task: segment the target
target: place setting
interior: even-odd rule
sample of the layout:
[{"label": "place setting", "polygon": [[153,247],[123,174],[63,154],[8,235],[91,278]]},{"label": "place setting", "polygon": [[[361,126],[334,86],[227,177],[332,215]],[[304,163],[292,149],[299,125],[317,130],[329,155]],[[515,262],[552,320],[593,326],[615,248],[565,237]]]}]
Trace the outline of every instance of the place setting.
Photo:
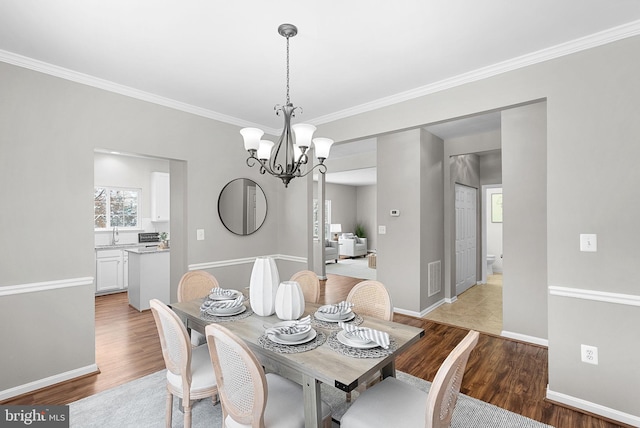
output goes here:
[{"label": "place setting", "polygon": [[339,303],[320,306],[313,315],[313,322],[317,327],[332,330],[339,329],[338,323],[342,322],[357,325],[361,324],[363,321],[362,317],[352,311],[353,303],[343,301]]},{"label": "place setting", "polygon": [[229,321],[245,318],[251,315],[254,312],[244,304],[245,297],[240,291],[231,289],[223,289],[215,286],[200,306],[201,318],[208,321],[218,322]]},{"label": "place setting", "polygon": [[276,352],[283,353],[293,353],[304,352],[315,348],[323,344],[326,340],[326,335],[321,331],[317,331],[312,327],[311,320],[311,316],[308,315],[298,320],[284,321],[276,323],[272,325],[265,325],[265,334],[258,339],[258,343],[266,349]]},{"label": "place setting", "polygon": [[396,342],[385,332],[340,321],[336,324],[341,330],[332,332],[328,338],[328,343],[331,349],[345,355],[358,358],[374,358],[383,357],[392,354],[397,348]]}]

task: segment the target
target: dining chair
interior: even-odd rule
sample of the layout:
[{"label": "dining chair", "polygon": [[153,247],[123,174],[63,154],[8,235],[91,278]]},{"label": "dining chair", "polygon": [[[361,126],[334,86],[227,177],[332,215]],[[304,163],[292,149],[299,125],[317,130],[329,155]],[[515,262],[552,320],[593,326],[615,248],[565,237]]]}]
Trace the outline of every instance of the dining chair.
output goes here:
[{"label": "dining chair", "polygon": [[[303,394],[302,387],[292,381],[274,373],[265,373],[258,359],[241,338],[219,324],[209,324],[205,330],[211,361],[216,375],[222,407],[223,427],[246,427],[259,428],[282,427],[304,427],[305,422]],[[332,423],[330,406],[322,401],[322,419],[324,428],[330,428]]]},{"label": "dining chair", "polygon": [[177,297],[179,302],[188,301],[207,296],[212,288],[220,287],[216,278],[211,274],[202,270],[195,270],[187,272],[183,275],[178,285]]},{"label": "dining chair", "polygon": [[[381,282],[373,280],[367,280],[359,283],[351,289],[347,296],[346,301],[354,304],[352,309],[355,313],[388,321],[392,321],[393,317],[393,307],[391,297],[387,289]],[[381,373],[377,372],[358,386],[356,390],[361,393],[363,390],[381,380]],[[350,402],[352,398],[351,392],[346,392],[346,401]]]},{"label": "dining chair", "polygon": [[[208,295],[211,289],[219,286],[217,279],[211,274],[202,270],[194,270],[184,274],[178,284],[177,297],[178,302],[182,302],[204,297]],[[198,332],[191,330],[191,342],[193,346],[198,346],[203,345],[206,341],[205,336]]]},{"label": "dining chair", "polygon": [[213,405],[218,402],[218,391],[216,379],[210,361],[209,348],[205,345],[192,349],[186,328],[177,315],[166,305],[156,299],[150,300],[150,305],[157,327],[166,368],[167,388],[168,392],[166,406],[166,426],[171,427],[172,421],[173,395],[181,399],[184,413],[184,427],[189,428],[191,424],[191,406],[193,401],[212,396]]},{"label": "dining chair", "polygon": [[373,280],[366,280],[355,285],[350,291],[347,296],[346,301],[354,304],[353,309],[354,312],[361,315],[369,316],[388,321],[392,321],[393,317],[393,307],[391,297],[387,289],[381,282]]},{"label": "dining chair", "polygon": [[291,281],[295,281],[299,283],[302,289],[304,296],[305,302],[318,303],[320,298],[320,282],[316,273],[312,271],[307,270],[303,270],[296,273],[291,277]]},{"label": "dining chair", "polygon": [[479,332],[471,330],[466,336],[451,352],[440,367],[427,393],[407,383],[392,377],[387,378],[363,392],[344,414],[340,423],[340,428],[368,428],[398,426],[407,427],[446,428],[450,426],[452,416],[458,397],[466,365],[470,354],[477,343],[479,336]]}]

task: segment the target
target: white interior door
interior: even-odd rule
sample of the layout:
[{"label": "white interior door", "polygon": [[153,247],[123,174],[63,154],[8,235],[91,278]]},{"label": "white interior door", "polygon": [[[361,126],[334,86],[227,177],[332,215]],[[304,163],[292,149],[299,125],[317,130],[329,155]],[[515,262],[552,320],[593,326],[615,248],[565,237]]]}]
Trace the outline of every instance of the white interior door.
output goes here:
[{"label": "white interior door", "polygon": [[477,225],[477,189],[462,185],[456,183],[455,188],[455,200],[456,230],[455,234],[456,266],[456,295],[460,294],[472,286],[476,284],[477,272]]}]

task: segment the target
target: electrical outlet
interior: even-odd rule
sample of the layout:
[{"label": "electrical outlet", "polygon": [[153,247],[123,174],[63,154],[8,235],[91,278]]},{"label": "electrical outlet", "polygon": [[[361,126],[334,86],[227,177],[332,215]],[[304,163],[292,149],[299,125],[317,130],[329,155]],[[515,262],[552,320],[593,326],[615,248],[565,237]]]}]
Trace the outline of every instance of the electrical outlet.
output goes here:
[{"label": "electrical outlet", "polygon": [[581,344],[581,358],[582,362],[591,364],[598,365],[598,348],[594,346],[587,345]]}]

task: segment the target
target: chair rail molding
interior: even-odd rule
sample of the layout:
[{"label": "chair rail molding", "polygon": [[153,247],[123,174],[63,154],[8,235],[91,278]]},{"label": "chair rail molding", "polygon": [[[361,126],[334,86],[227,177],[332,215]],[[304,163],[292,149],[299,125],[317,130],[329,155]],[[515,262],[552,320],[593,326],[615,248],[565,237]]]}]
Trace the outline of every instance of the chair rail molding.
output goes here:
[{"label": "chair rail molding", "polygon": [[0,296],[4,296],[43,291],[89,285],[94,285],[94,277],[81,277],[79,278],[73,278],[69,279],[48,281],[42,282],[13,285],[0,287]]},{"label": "chair rail molding", "polygon": [[634,295],[601,291],[555,286],[549,286],[549,294],[555,296],[565,297],[596,301],[609,303],[613,303],[634,306],[640,306],[640,295]]},{"label": "chair rail molding", "polygon": [[[244,258],[223,260],[193,264],[188,265],[188,271],[198,270],[202,270],[225,267],[246,264],[253,264],[258,256]],[[267,255],[264,257],[270,257],[276,260],[288,261],[307,264],[307,258],[303,257],[280,254],[274,254],[272,255]]]}]

